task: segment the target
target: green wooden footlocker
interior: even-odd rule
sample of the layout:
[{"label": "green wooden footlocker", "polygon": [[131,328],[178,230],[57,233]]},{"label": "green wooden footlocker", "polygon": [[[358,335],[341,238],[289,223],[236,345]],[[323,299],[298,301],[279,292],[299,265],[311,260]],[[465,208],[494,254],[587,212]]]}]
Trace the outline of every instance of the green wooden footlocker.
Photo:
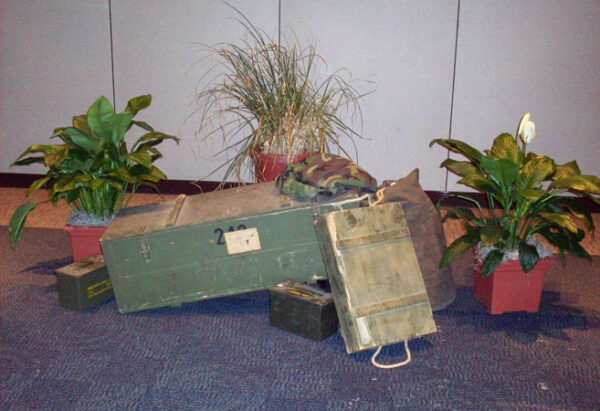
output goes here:
[{"label": "green wooden footlocker", "polygon": [[119,311],[124,313],[172,305],[269,288],[289,278],[309,282],[327,277],[313,224],[315,215],[344,208],[357,207],[361,200],[355,196],[324,203],[309,203],[295,202],[279,192],[273,182],[245,186],[190,196],[181,196],[174,200],[123,209],[111,223],[101,239],[101,245],[113,287]]}]

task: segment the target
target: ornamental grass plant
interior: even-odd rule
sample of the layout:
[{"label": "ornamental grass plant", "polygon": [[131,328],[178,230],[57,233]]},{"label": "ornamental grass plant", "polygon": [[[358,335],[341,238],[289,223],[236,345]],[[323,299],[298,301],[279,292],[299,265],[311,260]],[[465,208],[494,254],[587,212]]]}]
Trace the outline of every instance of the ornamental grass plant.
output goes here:
[{"label": "ornamental grass plant", "polygon": [[[156,131],[146,122],[134,120],[136,114],[151,104],[151,95],[143,95],[130,99],[123,113],[116,113],[108,99],[101,95],[89,108],[85,114],[72,117],[72,126],[56,128],[51,138],[62,140],[62,144],[35,144],[28,147],[12,165],[24,166],[36,163],[42,164],[48,168],[46,175],[34,181],[27,190],[27,196],[42,188],[48,188],[48,200],[55,204],[64,199],[71,207],[76,215],[87,221],[98,219],[102,224],[91,223],[87,225],[106,225],[118,210],[125,206],[140,186],[147,186],[157,189],[155,183],[166,178],[165,174],[153,164],[162,154],[156,147],[165,140],[180,141],[177,137]],[[28,215],[38,205],[34,202],[27,202],[16,209],[9,223],[10,242],[13,248],[18,244]],[[125,136],[133,125],[147,132],[137,139],[129,152]]]},{"label": "ornamental grass plant", "polygon": [[449,158],[440,165],[460,177],[459,183],[485,194],[489,213],[484,213],[479,202],[469,195],[455,195],[474,204],[480,212],[476,213],[469,207],[445,207],[447,212],[443,219],[462,219],[466,233],[451,243],[441,258],[440,266],[444,266],[459,255],[477,245],[481,248],[489,248],[482,262],[482,275],[491,274],[503,259],[508,259],[512,255],[518,256],[522,270],[527,273],[536,265],[540,257],[536,241],[538,235],[558,248],[560,257],[564,261],[564,253],[590,259],[589,255],[581,245],[585,232],[577,225],[578,220],[592,235],[594,231],[593,220],[584,198],[600,205],[600,179],[596,176],[582,174],[575,160],[559,166],[552,158],[529,151],[528,146],[537,134],[530,113],[526,113],[520,120],[516,136],[504,132],[494,139],[491,149],[481,152],[463,141],[452,139],[433,139],[429,146],[437,144],[464,157],[467,161],[459,161]]},{"label": "ornamental grass plant", "polygon": [[325,63],[313,44],[302,46],[294,35],[294,41],[287,45],[277,43],[262,30],[253,25],[241,12],[235,10],[241,17],[238,21],[246,31],[241,44],[223,43],[208,48],[215,57],[222,72],[212,78],[211,83],[197,93],[195,102],[200,116],[198,132],[202,140],[221,137],[224,148],[216,155],[232,150],[236,153],[212,173],[226,166],[223,181],[232,177],[241,182],[243,170],[252,170],[254,160],[258,152],[285,155],[289,160],[298,154],[318,152],[329,152],[334,147],[347,156],[347,152],[342,146],[341,137],[348,137],[353,145],[355,137],[362,137],[342,119],[341,113],[348,113],[362,121],[362,116],[358,102],[362,96],[350,83],[348,71],[339,70],[319,81],[315,80]]}]

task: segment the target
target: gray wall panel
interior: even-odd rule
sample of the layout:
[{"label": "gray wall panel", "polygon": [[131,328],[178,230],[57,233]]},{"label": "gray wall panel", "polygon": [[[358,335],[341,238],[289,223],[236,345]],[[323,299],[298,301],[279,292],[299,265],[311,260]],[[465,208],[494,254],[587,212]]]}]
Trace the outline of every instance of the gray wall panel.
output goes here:
[{"label": "gray wall panel", "polygon": [[1,110],[0,115],[0,172],[45,173],[45,168],[38,166],[8,168],[10,164],[32,143],[52,143],[49,139],[55,127],[70,125],[72,116],[83,113],[101,93],[112,99],[108,0],[54,0],[36,1],[2,0],[0,4],[0,93]]},{"label": "gray wall panel", "polygon": [[315,41],[319,51],[327,61],[330,71],[343,66],[351,71],[354,78],[374,81],[377,89],[362,101],[364,120],[363,135],[371,140],[358,142],[359,163],[379,180],[401,178],[416,167],[420,167],[422,184],[432,190],[442,190],[444,181],[444,172],[437,167],[446,155],[442,151],[429,150],[428,143],[432,138],[448,136],[452,82],[457,7],[457,1],[375,1],[371,2],[357,1],[305,1],[283,0],[282,5],[282,29],[291,28],[302,39]]}]

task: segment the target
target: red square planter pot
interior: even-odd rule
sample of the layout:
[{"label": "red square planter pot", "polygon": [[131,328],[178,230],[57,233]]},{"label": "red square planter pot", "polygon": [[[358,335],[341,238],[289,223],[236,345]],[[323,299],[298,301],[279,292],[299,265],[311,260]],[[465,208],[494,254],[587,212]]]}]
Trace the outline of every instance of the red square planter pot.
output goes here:
[{"label": "red square planter pot", "polygon": [[519,311],[538,312],[545,275],[547,268],[554,263],[554,258],[549,258],[540,259],[532,271],[524,273],[518,260],[503,261],[493,273],[484,277],[480,276],[481,264],[475,263],[473,268],[474,280],[474,296],[483,303],[491,314],[501,314],[505,312]]},{"label": "red square planter pot", "polygon": [[108,227],[102,226],[74,226],[68,225],[63,228],[69,234],[73,258],[75,262],[86,258],[92,255],[98,254],[102,254],[99,240]]},{"label": "red square planter pot", "polygon": [[298,162],[306,158],[312,154],[308,153],[293,156],[289,162],[286,155],[272,154],[259,152],[255,159],[255,171],[257,182],[266,182],[275,180],[278,175],[286,168],[288,164]]}]

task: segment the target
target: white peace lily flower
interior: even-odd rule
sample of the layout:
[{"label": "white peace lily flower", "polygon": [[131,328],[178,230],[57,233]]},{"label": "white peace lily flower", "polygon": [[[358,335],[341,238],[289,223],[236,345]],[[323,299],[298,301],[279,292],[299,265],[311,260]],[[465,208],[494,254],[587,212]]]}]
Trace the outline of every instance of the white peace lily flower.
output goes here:
[{"label": "white peace lily flower", "polygon": [[526,112],[522,117],[519,123],[517,134],[519,138],[523,141],[523,143],[527,144],[534,139],[536,135],[535,128],[535,123],[530,120],[531,116],[530,112]]},{"label": "white peace lily flower", "polygon": [[522,141],[526,144],[527,144],[536,137],[535,125],[533,121],[529,121],[525,123],[522,136],[521,137]]}]

